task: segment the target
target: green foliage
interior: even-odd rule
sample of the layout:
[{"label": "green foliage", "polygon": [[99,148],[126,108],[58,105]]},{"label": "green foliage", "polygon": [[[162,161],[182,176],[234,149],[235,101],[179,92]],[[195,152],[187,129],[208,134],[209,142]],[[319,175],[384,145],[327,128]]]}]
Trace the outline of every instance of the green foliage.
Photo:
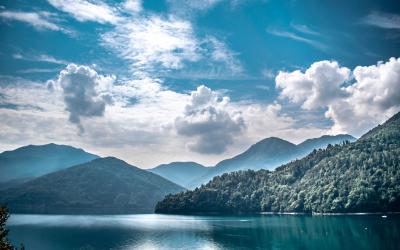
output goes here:
[{"label": "green foliage", "polygon": [[338,144],[346,140],[353,141],[356,139],[349,135],[342,135],[330,136],[326,135],[318,138],[309,139],[297,145],[291,143],[280,138],[272,137],[264,139],[251,146],[248,150],[232,158],[221,161],[214,167],[210,167],[206,173],[198,176],[187,186],[190,188],[194,188],[206,183],[213,179],[213,177],[230,172],[242,170],[248,170],[271,169],[291,161],[292,160],[306,156],[315,149],[325,148],[329,144]]},{"label": "green foliage", "polygon": [[75,166],[39,177],[23,184],[0,191],[0,203],[7,205],[11,212],[16,213],[51,213],[74,214],[106,214],[129,213],[147,213],[153,211],[156,203],[169,193],[177,193],[185,189],[157,175],[130,165],[125,162],[113,157],[95,159],[90,162]]},{"label": "green foliage", "polygon": [[[14,250],[19,249],[12,246],[12,245],[7,238],[7,237],[9,230],[6,229],[6,222],[9,217],[9,213],[7,208],[2,206],[0,206],[0,249],[5,250]],[[25,248],[21,245],[20,249],[22,250]]]},{"label": "green foliage", "polygon": [[334,146],[330,145],[325,149],[315,150],[306,157],[289,163],[278,168],[274,171],[263,170],[255,171],[240,171],[218,176],[208,183],[194,190],[168,196],[156,205],[156,212],[165,213],[233,213],[266,212],[366,212],[400,211],[400,115],[398,114],[387,122],[371,131],[354,143],[345,142]]}]

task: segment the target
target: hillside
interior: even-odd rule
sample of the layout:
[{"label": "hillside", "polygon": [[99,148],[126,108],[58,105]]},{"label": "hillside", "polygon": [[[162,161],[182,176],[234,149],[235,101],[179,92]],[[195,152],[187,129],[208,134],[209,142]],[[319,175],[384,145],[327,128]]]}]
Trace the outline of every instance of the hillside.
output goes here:
[{"label": "hillside", "polygon": [[7,182],[11,183],[15,181],[20,182],[35,177],[60,170],[75,165],[87,162],[97,158],[98,156],[84,151],[84,150],[64,145],[58,145],[51,143],[53,144],[39,145],[29,145],[10,151],[6,151],[0,154],[0,170],[2,174],[0,176],[0,182]]},{"label": "hillside", "polygon": [[315,149],[325,148],[326,146],[330,144],[334,145],[346,141],[353,141],[356,139],[349,135],[341,135],[331,136],[325,135],[318,138],[309,139],[297,145],[294,144],[282,139],[274,137],[267,138],[256,143],[243,153],[236,156],[230,159],[224,160],[220,162],[214,167],[210,168],[204,175],[196,179],[189,184],[189,188],[194,188],[206,183],[216,176],[226,173],[241,170],[249,170],[269,169],[271,170],[279,166],[297,158],[304,157]]},{"label": "hillside", "polygon": [[355,142],[332,146],[325,149],[315,150],[304,158],[289,163],[278,168],[274,171],[265,170],[255,171],[240,171],[216,177],[209,183],[195,190],[169,196],[156,205],[156,212],[161,213],[228,213],[251,212],[371,212],[400,211],[400,115],[397,114],[385,123],[372,130]]},{"label": "hillside", "polygon": [[35,179],[14,187],[0,191],[0,203],[7,205],[12,213],[48,213],[71,214],[104,214],[127,213],[140,213],[153,212],[156,202],[162,199],[166,194],[179,192],[185,189],[157,175],[130,165],[116,158],[109,157],[96,159],[90,162],[75,166],[39,177]]},{"label": "hillside", "polygon": [[306,155],[313,151],[315,149],[321,149],[327,147],[327,145],[331,144],[332,145],[339,144],[345,141],[353,142],[357,139],[352,136],[347,134],[340,134],[338,135],[332,136],[328,135],[324,135],[320,137],[316,138],[308,139],[301,143],[297,145],[297,147],[302,154]]},{"label": "hillside", "polygon": [[162,164],[154,168],[147,170],[153,173],[157,174],[183,187],[188,188],[190,183],[200,176],[204,175],[207,172],[208,168],[200,164],[193,162],[172,162],[168,164]]}]

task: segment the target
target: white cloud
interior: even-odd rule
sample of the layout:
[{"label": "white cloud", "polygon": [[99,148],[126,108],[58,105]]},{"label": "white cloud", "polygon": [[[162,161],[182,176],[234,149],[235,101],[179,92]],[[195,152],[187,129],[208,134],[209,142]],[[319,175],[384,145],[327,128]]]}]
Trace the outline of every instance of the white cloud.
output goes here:
[{"label": "white cloud", "polygon": [[238,54],[230,50],[226,45],[226,44],[214,37],[208,37],[206,41],[206,42],[210,43],[211,47],[211,57],[214,61],[219,62],[224,62],[227,68],[226,70],[231,72],[234,75],[239,75],[243,73],[243,71],[244,71],[240,62],[237,58]]},{"label": "white cloud", "polygon": [[175,120],[175,124],[178,134],[189,137],[194,138],[194,141],[190,142],[188,146],[192,150],[204,154],[220,154],[226,151],[227,147],[233,143],[235,137],[241,134],[242,130],[245,128],[245,124],[240,112],[231,113],[227,112],[225,107],[229,102],[229,98],[225,97],[221,98],[214,92],[210,89],[202,85],[197,88],[197,90],[191,93],[191,103],[186,106],[184,116],[179,117]]},{"label": "white cloud", "polygon": [[368,25],[375,26],[380,28],[389,29],[400,29],[400,15],[387,13],[381,12],[371,12],[371,13],[362,19],[362,23],[364,23]]},{"label": "white cloud", "polygon": [[15,59],[31,61],[45,62],[54,64],[65,65],[71,63],[65,60],[55,58],[52,56],[46,54],[34,55],[23,55],[19,53],[15,53],[17,54],[13,54],[13,58]]},{"label": "white cloud", "polygon": [[380,62],[376,65],[368,66],[357,66],[353,71],[354,82],[347,86],[344,85],[345,81],[349,80],[349,69],[339,66],[337,62],[332,62],[324,61],[315,63],[304,73],[299,71],[289,72],[281,72],[276,78],[276,85],[281,91],[281,96],[287,98],[292,102],[299,104],[305,109],[314,109],[319,107],[323,107],[327,109],[325,116],[335,122],[331,128],[331,133],[349,133],[358,136],[380,123],[381,123],[400,110],[400,59],[391,58],[386,62]]},{"label": "white cloud", "polygon": [[124,11],[127,11],[133,13],[137,13],[142,11],[142,1],[140,0],[126,0],[123,4],[122,6]]},{"label": "white cloud", "polygon": [[19,73],[25,74],[40,73],[48,73],[57,72],[60,70],[57,68],[30,68],[26,69],[16,71]]},{"label": "white cloud", "polygon": [[[49,3],[56,8],[71,15],[76,19],[81,22],[88,21],[92,21],[104,24],[106,23],[115,24],[122,18],[118,14],[117,9],[108,5],[101,1],[97,1],[75,0],[48,0]],[[128,4],[129,7],[132,7],[132,4]]]},{"label": "white cloud", "polygon": [[[132,73],[140,78],[150,76],[164,76],[172,70],[178,73],[170,76],[195,78],[198,76],[202,77],[220,78],[238,76],[243,75],[243,69],[241,64],[237,57],[238,54],[230,50],[225,43],[213,36],[201,37],[196,36],[195,30],[190,21],[171,15],[166,17],[158,15],[142,16],[143,15],[125,19],[116,26],[112,31],[102,34],[102,42],[104,46],[115,52],[122,58],[130,63]],[[190,65],[190,68],[185,66]]]},{"label": "white cloud", "polygon": [[266,29],[267,33],[268,33],[275,36],[283,37],[298,41],[308,44],[318,49],[322,50],[326,50],[327,47],[323,44],[315,40],[303,37],[294,33],[286,31],[269,28]]},{"label": "white cloud", "polygon": [[303,33],[305,34],[317,36],[321,34],[320,33],[312,29],[308,26],[307,25],[291,23],[291,26],[298,31]]},{"label": "white cloud", "polygon": [[[200,63],[190,70],[199,71],[197,66],[206,64],[208,68],[213,68],[215,72],[210,72],[209,76],[223,77],[242,74],[243,69],[237,54],[229,49],[224,42],[212,36],[198,37],[188,15],[181,15],[172,10],[166,15],[144,12],[141,0],[128,0],[111,6],[104,1],[69,0],[65,1],[57,0],[48,0],[48,2],[56,8],[69,14],[79,21],[93,21],[103,24],[111,24],[113,29],[101,34],[101,44],[115,53],[130,64],[132,73],[139,78],[147,77],[151,75],[161,76],[167,72],[184,68],[188,64],[198,62]],[[169,3],[173,5],[178,4],[181,9],[207,9],[216,4],[220,0],[207,0],[205,1],[185,1]],[[200,70],[204,73],[203,66]]]},{"label": "white cloud", "polygon": [[32,26],[38,30],[45,30],[62,31],[67,32],[67,31],[55,23],[54,18],[55,20],[55,15],[49,12],[43,12],[45,11],[37,12],[32,12],[12,11],[4,11],[0,12],[0,17],[6,20],[18,21],[26,23]]},{"label": "white cloud", "polygon": [[102,37],[104,45],[116,51],[123,58],[131,62],[134,70],[149,70],[153,69],[157,66],[161,66],[168,69],[175,69],[183,67],[183,61],[195,61],[199,59],[198,46],[191,23],[184,20],[177,19],[171,16],[167,18],[163,18],[160,16],[152,15],[154,16],[139,18],[133,18],[115,27],[115,30],[104,34]]},{"label": "white cloud", "polygon": [[324,107],[335,99],[343,97],[345,94],[341,89],[341,85],[350,78],[350,70],[344,67],[340,67],[338,63],[334,61],[322,61],[311,64],[313,65],[303,73],[299,70],[291,72],[279,72],[275,79],[277,88],[281,89],[280,97],[287,98],[293,102],[302,104],[303,108],[308,110],[320,107]]},{"label": "white cloud", "polygon": [[80,66],[73,64],[69,64],[65,69],[61,71],[58,77],[55,81],[48,81],[48,88],[51,90],[55,90],[59,88],[62,90],[66,109],[69,113],[69,121],[78,125],[81,132],[85,131],[81,123],[81,117],[88,117],[103,116],[104,114],[106,104],[111,101],[108,95],[101,94],[101,90],[108,90],[109,87],[115,79],[113,76],[106,76],[98,75],[96,71],[86,66]]},{"label": "white cloud", "polygon": [[[66,109],[69,105],[64,101],[65,94],[56,78],[53,92],[49,91],[44,83],[27,81],[21,78],[15,79],[0,77],[0,98],[3,103],[14,104],[9,107],[0,107],[0,151],[28,144],[40,144],[53,142],[81,147],[103,156],[112,155],[119,157],[139,167],[149,167],[170,161],[197,161],[206,165],[211,165],[223,159],[231,157],[245,150],[252,144],[266,137],[277,136],[298,142],[306,138],[323,134],[324,130],[313,127],[296,128],[296,120],[284,114],[279,104],[261,104],[230,101],[228,97],[224,97],[219,91],[214,91],[204,87],[190,93],[180,93],[165,88],[162,81],[149,78],[130,80],[116,79],[111,85],[109,81],[99,81],[96,90],[96,95],[88,95],[96,100],[108,94],[115,101],[105,107],[102,116],[83,117],[79,112],[80,124],[86,129],[84,134],[76,133],[75,124],[68,122],[68,118],[71,114]],[[219,150],[225,149],[224,154],[207,154],[199,153],[193,150],[205,152],[213,147],[202,140],[212,137],[209,142],[214,142]],[[177,125],[187,125],[183,135],[178,132]],[[212,136],[212,131],[203,131],[212,127],[218,132]],[[87,76],[94,69],[84,69],[83,73]],[[106,77],[96,72],[92,72],[97,78]],[[96,79],[88,77],[90,82]]]}]

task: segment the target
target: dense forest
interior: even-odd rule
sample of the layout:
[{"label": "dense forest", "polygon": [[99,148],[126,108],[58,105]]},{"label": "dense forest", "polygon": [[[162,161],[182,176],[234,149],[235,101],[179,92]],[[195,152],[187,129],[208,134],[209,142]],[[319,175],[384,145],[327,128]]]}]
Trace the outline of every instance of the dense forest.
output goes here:
[{"label": "dense forest", "polygon": [[157,175],[131,165],[123,161],[113,157],[107,157],[105,158],[99,158],[89,162],[81,164],[36,178],[16,186],[11,187],[0,191],[0,204],[6,204],[12,213],[36,213],[69,214],[109,214],[132,213],[148,213],[153,211],[156,203],[163,198],[166,194],[175,193],[185,190],[184,188]]},{"label": "dense forest", "polygon": [[353,143],[347,142],[334,146],[330,145],[325,149],[315,150],[307,156],[299,160],[293,161],[280,167],[273,171],[265,170],[254,171],[250,170],[229,173],[218,176],[208,183],[194,190],[168,196],[156,206],[156,213],[240,213],[263,212],[304,212],[308,213],[349,212],[373,212],[400,211],[400,112],[390,119],[386,123],[375,128]]}]

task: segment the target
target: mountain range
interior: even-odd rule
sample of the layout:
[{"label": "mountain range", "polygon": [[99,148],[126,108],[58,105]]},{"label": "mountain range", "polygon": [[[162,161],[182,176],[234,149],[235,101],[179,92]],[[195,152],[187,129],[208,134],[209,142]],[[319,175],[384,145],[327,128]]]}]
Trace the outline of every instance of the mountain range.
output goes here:
[{"label": "mountain range", "polygon": [[[275,137],[266,138],[258,142],[242,153],[232,158],[221,161],[213,167],[205,168],[198,168],[193,170],[193,163],[174,165],[162,165],[152,170],[163,177],[189,189],[192,189],[206,183],[216,176],[229,172],[251,169],[253,170],[264,169],[273,169],[278,166],[306,155],[315,149],[324,148],[330,144],[334,145],[346,141],[355,141],[354,136],[343,134],[333,136],[325,135],[318,138],[309,139],[297,145],[285,140]],[[162,170],[167,167],[169,170]],[[191,178],[186,177],[191,175]]]},{"label": "mountain range", "polygon": [[89,153],[81,149],[63,145],[52,144],[40,145],[30,145],[22,147],[12,151],[6,151],[0,154],[0,172],[2,173],[0,176],[0,183],[5,186],[10,186],[14,184],[23,182],[42,175],[64,169],[69,167],[75,165],[90,161],[99,157],[99,156]]},{"label": "mountain range", "polygon": [[167,196],[164,200],[158,203],[155,211],[159,213],[242,213],[265,212],[296,212],[319,213],[354,212],[400,212],[400,113],[397,113],[385,123],[373,129],[354,142],[346,142],[335,145],[330,145],[325,149],[314,150],[304,158],[290,162],[277,168],[273,171],[263,169],[258,171],[249,170],[227,173],[216,177],[208,183],[195,190]]},{"label": "mountain range", "polygon": [[13,213],[44,213],[67,214],[107,214],[130,213],[149,213],[153,212],[156,202],[162,199],[166,195],[172,193],[177,193],[185,189],[157,175],[130,165],[123,161],[113,157],[100,158],[36,178],[19,185],[0,191],[0,203],[6,204]]},{"label": "mountain range", "polygon": [[7,203],[13,212],[40,213],[119,213],[152,212],[157,201],[162,200],[166,194],[179,192],[205,183],[217,175],[243,169],[249,169],[271,168],[299,157],[316,147],[324,147],[329,144],[335,144],[346,140],[350,141],[355,139],[347,134],[337,136],[326,136],[308,140],[298,145],[289,142],[275,137],[265,139],[255,144],[242,154],[219,163],[214,167],[206,167],[194,162],[174,162],[167,164],[163,164],[147,171],[135,167],[115,158],[102,158],[98,156],[70,146],[53,144],[24,146],[13,151],[7,151],[0,154],[0,168],[3,174],[0,179],[0,203]]}]

